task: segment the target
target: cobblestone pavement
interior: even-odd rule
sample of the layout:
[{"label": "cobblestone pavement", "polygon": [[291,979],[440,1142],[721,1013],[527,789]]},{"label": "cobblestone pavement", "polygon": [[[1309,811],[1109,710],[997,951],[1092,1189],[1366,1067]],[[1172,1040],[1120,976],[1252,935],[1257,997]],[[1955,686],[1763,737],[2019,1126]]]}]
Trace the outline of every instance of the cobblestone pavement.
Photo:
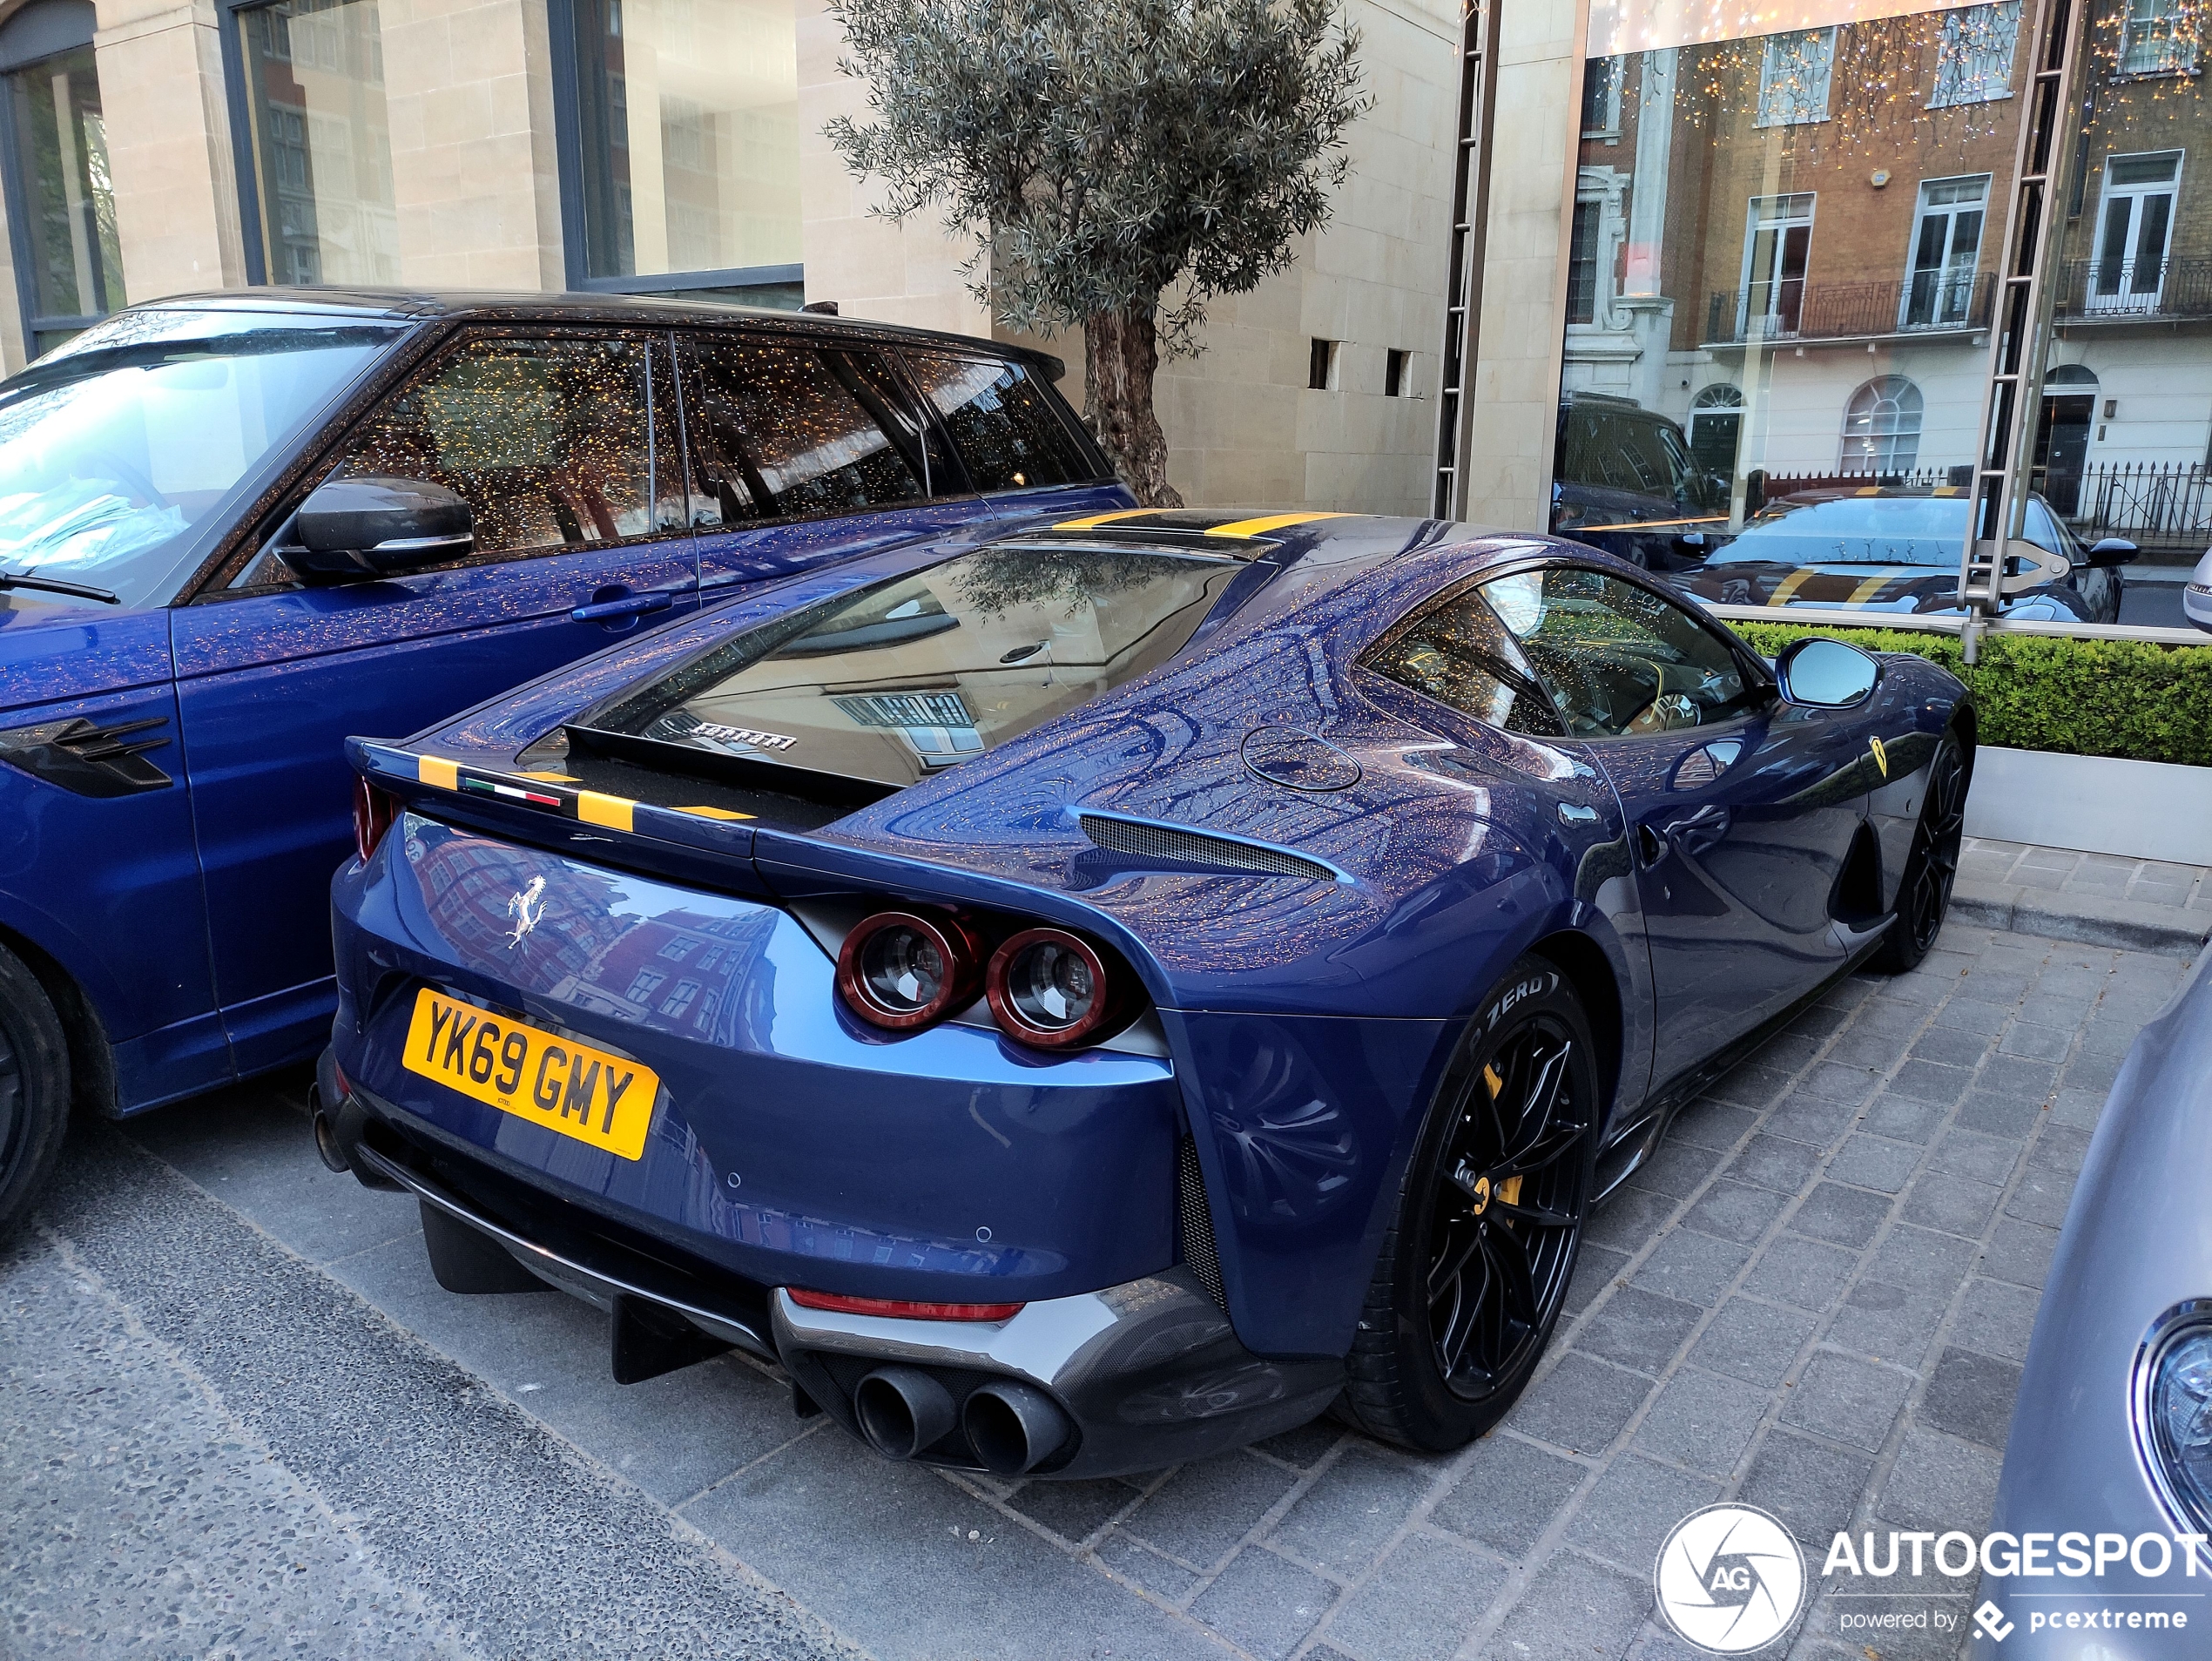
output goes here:
[{"label": "cobblestone pavement", "polygon": [[[309,1147],[295,1084],[246,1091],[79,1137],[38,1232],[0,1259],[0,1377],[37,1434],[0,1439],[0,1553],[34,1570],[0,1587],[0,1642],[34,1655],[124,1652],[86,1636],[83,1603],[114,1580],[113,1607],[149,1654],[278,1654],[317,1624],[349,1633],[345,1654],[833,1654],[847,1644],[880,1658],[1225,1657],[1370,1660],[1687,1656],[1651,1619],[1650,1565],[1664,1531],[1697,1505],[1737,1496],[1784,1517],[1818,1562],[1834,1529],[1983,1529],[2040,1285],[2091,1128],[2134,1033],[2180,983],[2185,962],[1952,925],[1912,976],[1845,982],[1681,1118],[1657,1156],[1598,1217],[1545,1368],[1502,1428],[1453,1458],[1414,1459],[1322,1421],[1244,1452],[1130,1482],[1001,1484],[883,1463],[817,1420],[797,1421],[772,1372],[728,1357],[623,1391],[608,1381],[604,1320],[557,1294],[457,1300],[430,1281],[410,1202],[324,1173]],[[1865,1661],[1838,1620],[1863,1605],[1824,1601],[1807,1617],[1793,1655]],[[193,1570],[216,1542],[232,1556],[275,1550],[308,1581]],[[1876,1639],[1882,1661],[1956,1650],[1934,1631]],[[1918,1604],[1965,1611],[1971,1588],[1931,1577],[1910,1583]]]},{"label": "cobblestone pavement", "polygon": [[2188,922],[2212,921],[2212,869],[2198,866],[2087,853],[1982,838],[1967,838],[1962,847],[1960,875],[1969,880],[2152,905],[2189,915]]}]

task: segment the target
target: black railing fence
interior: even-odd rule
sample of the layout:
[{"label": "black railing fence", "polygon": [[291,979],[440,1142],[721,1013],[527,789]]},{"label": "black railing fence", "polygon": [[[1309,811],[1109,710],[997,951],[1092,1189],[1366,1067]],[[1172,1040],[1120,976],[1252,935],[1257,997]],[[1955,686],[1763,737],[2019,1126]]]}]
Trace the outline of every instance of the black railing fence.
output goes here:
[{"label": "black railing fence", "polygon": [[2094,259],[2067,262],[2057,269],[2060,281],[2054,304],[2056,315],[2063,321],[2081,321],[2212,318],[2212,259],[2168,259],[2156,262]]},{"label": "black railing fence", "polygon": [[1754,336],[1777,341],[1830,340],[1986,327],[1990,319],[1994,275],[1924,272],[1901,281],[1819,285],[1790,278],[1710,295],[1705,340],[1708,343],[1741,343]]},{"label": "black railing fence", "polygon": [[2134,541],[2147,550],[2202,553],[2212,541],[2212,473],[2202,463],[2135,463],[2092,464],[2082,470],[2069,525],[2086,542],[2113,536]]}]

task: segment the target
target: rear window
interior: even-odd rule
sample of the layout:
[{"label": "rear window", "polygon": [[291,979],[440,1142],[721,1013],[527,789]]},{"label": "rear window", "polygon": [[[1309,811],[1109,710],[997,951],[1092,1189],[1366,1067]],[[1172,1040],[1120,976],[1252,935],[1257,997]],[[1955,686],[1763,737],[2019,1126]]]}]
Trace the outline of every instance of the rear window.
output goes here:
[{"label": "rear window", "polygon": [[950,430],[974,488],[982,491],[999,491],[1067,483],[1094,477],[1095,470],[1063,421],[1055,396],[1016,364],[1002,360],[967,358],[914,351],[907,357],[922,392]]},{"label": "rear window", "polygon": [[973,758],[1172,658],[1189,641],[1241,565],[1222,556],[1028,544],[982,549],[748,631],[585,713],[570,729],[574,739],[613,739],[629,758],[804,792],[806,775],[894,790]]}]

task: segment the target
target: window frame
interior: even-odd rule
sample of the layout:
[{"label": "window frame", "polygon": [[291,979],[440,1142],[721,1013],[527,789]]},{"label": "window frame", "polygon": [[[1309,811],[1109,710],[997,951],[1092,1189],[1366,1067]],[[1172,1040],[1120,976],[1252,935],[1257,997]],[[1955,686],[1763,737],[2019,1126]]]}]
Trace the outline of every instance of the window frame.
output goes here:
[{"label": "window frame", "polygon": [[735,289],[804,286],[804,262],[716,269],[694,269],[653,275],[595,277],[590,275],[582,86],[577,49],[577,16],[574,0],[546,0],[551,57],[554,133],[565,285],[571,291],[622,294],[651,295],[711,289]]},{"label": "window frame", "polygon": [[[2198,43],[2192,41],[2185,55],[2177,53],[2168,62],[2141,69],[2128,68],[2128,58],[2139,37],[2134,3],[2127,3],[2121,16],[2121,40],[2110,78],[2114,82],[2168,78],[2185,78],[2195,75],[2201,67]],[[2170,18],[2175,8],[2175,0],[2150,0],[2150,16],[2143,20],[2145,26]]]},{"label": "window frame", "polygon": [[[2160,150],[2105,153],[2099,169],[2100,185],[2088,252],[2083,309],[2087,315],[2151,315],[2156,314],[2163,299],[2164,280],[2171,264],[2187,152],[2186,146]],[[2156,283],[2147,292],[2136,284],[2145,203],[2161,195],[2168,203]],[[2124,199],[2131,203],[2119,286],[2108,294],[2100,292],[2107,217],[2114,204]],[[2174,157],[2172,174],[2167,179],[2115,184],[2113,176],[2115,164],[2158,159]]]},{"label": "window frame", "polygon": [[[184,603],[219,602],[289,591],[298,584],[281,583],[235,586],[300,504],[345,457],[365,428],[396,398],[440,370],[475,340],[638,338],[649,351],[649,388],[653,347],[669,375],[669,397],[677,411],[673,431],[680,468],[689,465],[675,356],[668,329],[615,324],[577,327],[542,321],[496,322],[471,320],[458,324],[427,343],[418,353],[394,353],[388,375],[366,393],[342,422],[329,422],[312,438],[303,462],[287,469],[290,483],[268,510],[239,518],[230,549],[218,565],[185,592]],[[477,550],[458,559],[412,568],[404,577],[694,537],[695,530],[687,523],[657,527],[648,534],[591,543],[489,553]],[[657,422],[658,396],[649,392],[648,421]]]},{"label": "window frame", "polygon": [[113,314],[105,311],[66,316],[45,314],[37,309],[37,281],[32,257],[30,213],[30,182],[21,152],[14,75],[59,57],[94,47],[93,29],[80,27],[90,5],[81,12],[72,6],[33,2],[9,17],[4,26],[29,37],[12,50],[0,43],[0,179],[4,181],[6,228],[25,361],[35,361],[44,354],[37,345],[38,335],[86,328]]},{"label": "window frame", "polygon": [[[1975,290],[1979,287],[1982,255],[1988,240],[1990,199],[1994,190],[1994,175],[1987,172],[1921,179],[1916,189],[1914,213],[1905,251],[1905,265],[1899,300],[1898,327],[1899,333],[1966,327],[1974,312]],[[1946,255],[1955,255],[1957,221],[1960,213],[1972,210],[1979,215],[1973,260],[1968,264],[1963,308],[1956,318],[1946,316],[1954,259],[1930,268],[1936,286],[1930,319],[1921,321],[1910,321],[1918,296],[1917,283],[1921,269],[1916,265],[1925,224],[1939,216],[1947,220],[1944,246]],[[1979,179],[1983,192],[1978,201],[1930,202],[1930,192],[1938,186],[1966,185]]]},{"label": "window frame", "polygon": [[[1838,26],[1831,24],[1815,28],[1774,32],[1763,37],[1758,92],[1754,114],[1754,129],[1817,125],[1831,119],[1834,68],[1838,38]],[[1793,114],[1770,110],[1770,98],[1777,82],[1777,55],[1784,44],[1813,37],[1821,37],[1824,58],[1819,82],[1819,106],[1817,114]]]},{"label": "window frame", "polygon": [[[1943,19],[1938,36],[1936,67],[1926,108],[1931,110],[1972,107],[1976,105],[2003,100],[2013,97],[2012,77],[2019,57],[2019,38],[2023,10],[2021,0],[1982,0],[1981,3],[1948,10],[1940,14]],[[1965,71],[1973,65],[1974,55],[1966,51],[1960,38],[1966,13],[1976,11],[1998,13],[2010,7],[2013,28],[2003,64],[1989,64],[1979,78],[1970,78]],[[1946,53],[1956,51],[1959,72],[1947,95],[1945,82]]]}]

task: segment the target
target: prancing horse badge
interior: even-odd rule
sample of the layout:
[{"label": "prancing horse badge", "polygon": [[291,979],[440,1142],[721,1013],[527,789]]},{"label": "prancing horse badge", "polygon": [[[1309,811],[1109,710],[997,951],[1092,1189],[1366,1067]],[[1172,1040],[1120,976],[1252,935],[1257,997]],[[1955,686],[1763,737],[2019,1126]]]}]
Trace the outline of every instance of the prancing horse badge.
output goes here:
[{"label": "prancing horse badge", "polygon": [[1870,750],[1885,780],[1889,775],[1889,766],[1885,747],[1878,735],[1870,736]]}]

